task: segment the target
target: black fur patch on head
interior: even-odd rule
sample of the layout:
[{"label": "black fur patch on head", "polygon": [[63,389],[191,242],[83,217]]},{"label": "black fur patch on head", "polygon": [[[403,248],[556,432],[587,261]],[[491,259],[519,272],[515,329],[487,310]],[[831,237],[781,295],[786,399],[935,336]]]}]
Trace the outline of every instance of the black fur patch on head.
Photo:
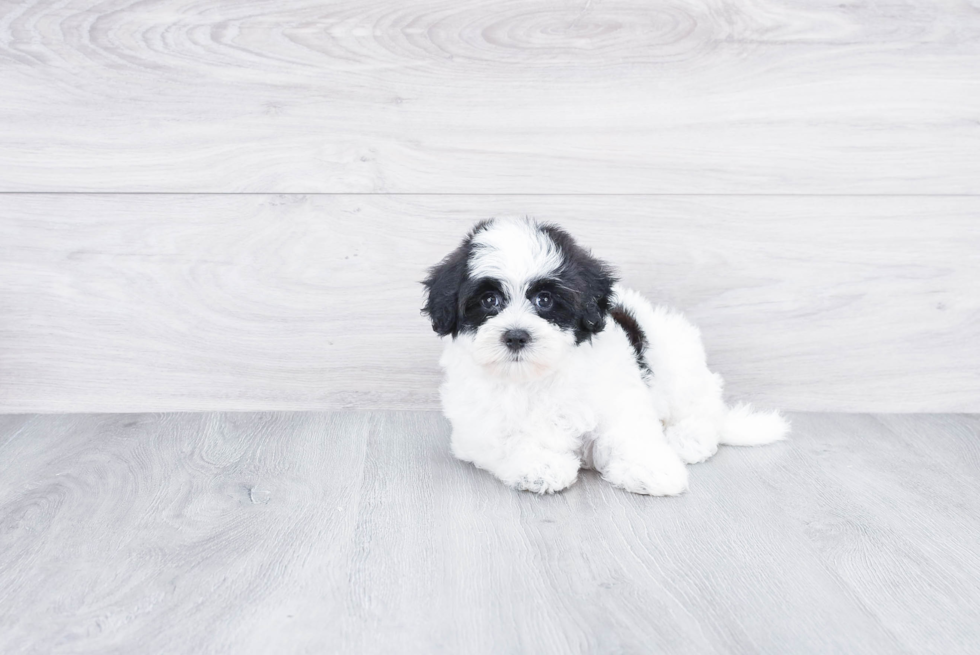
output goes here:
[{"label": "black fur patch on head", "polygon": [[616,305],[611,308],[609,313],[611,318],[624,330],[634,351],[636,361],[643,375],[646,376],[653,374],[647,363],[644,356],[647,345],[647,337],[631,312],[621,305]]},{"label": "black fur patch on head", "polygon": [[552,225],[542,225],[539,229],[553,241],[562,255],[563,263],[550,279],[561,292],[561,298],[569,313],[574,315],[574,322],[568,326],[574,330],[577,344],[590,339],[592,335],[601,332],[605,326],[605,318],[609,309],[609,301],[616,279],[612,270],[607,264],[592,256],[590,252],[577,245],[572,237],[562,229]]},{"label": "black fur patch on head", "polygon": [[441,336],[451,335],[455,338],[463,327],[466,312],[461,295],[464,285],[471,282],[468,278],[468,262],[473,250],[473,240],[476,235],[487,228],[492,222],[491,218],[477,224],[458,247],[438,264],[430,269],[428,277],[422,282],[426,291],[426,301],[421,313],[429,316],[434,331]]},{"label": "black fur patch on head", "polygon": [[[538,315],[563,329],[573,331],[577,345],[604,329],[612,288],[616,279],[610,267],[579,246],[564,230],[552,225],[544,225],[537,228],[555,244],[561,254],[562,264],[547,278],[533,282],[528,289],[527,298]],[[422,312],[430,317],[434,331],[441,336],[451,335],[455,338],[461,332],[473,331],[512,302],[507,296],[499,281],[488,278],[470,279],[467,266],[475,248],[474,237],[492,225],[491,219],[478,223],[457,248],[432,269],[423,284],[426,290],[426,302]],[[548,293],[553,302],[546,308],[535,305],[535,296],[543,292]],[[497,304],[490,308],[481,301],[488,294],[497,296]]]},{"label": "black fur patch on head", "polygon": [[[502,311],[507,305],[509,300],[499,281],[491,278],[467,279],[461,287],[459,295],[460,308],[459,332],[474,331],[489,319]],[[498,303],[495,307],[485,307],[482,300],[489,295],[495,295]]]}]

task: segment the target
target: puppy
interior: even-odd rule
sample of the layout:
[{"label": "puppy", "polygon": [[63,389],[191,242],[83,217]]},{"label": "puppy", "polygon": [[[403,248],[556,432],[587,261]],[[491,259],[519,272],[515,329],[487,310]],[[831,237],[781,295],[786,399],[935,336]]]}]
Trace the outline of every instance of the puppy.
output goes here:
[{"label": "puppy", "polygon": [[637,494],[676,495],[688,489],[686,464],[704,461],[715,453],[719,444],[756,445],[783,439],[789,426],[778,413],[755,413],[747,406],[727,407],[722,398],[722,378],[709,370],[698,330],[681,315],[666,308],[653,306],[638,294],[619,285],[610,267],[582,248],[562,229],[527,219],[511,220],[492,219],[478,223],[458,248],[428,272],[425,309],[435,332],[448,339],[440,363],[446,374],[441,389],[442,407],[452,426],[453,455],[487,470],[512,488],[550,494],[574,484],[581,466],[598,470],[606,481]]}]

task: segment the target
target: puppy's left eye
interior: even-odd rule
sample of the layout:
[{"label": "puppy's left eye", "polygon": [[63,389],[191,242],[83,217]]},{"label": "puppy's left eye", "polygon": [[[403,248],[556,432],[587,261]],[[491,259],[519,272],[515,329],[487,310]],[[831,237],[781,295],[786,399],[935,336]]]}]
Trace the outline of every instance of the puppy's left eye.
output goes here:
[{"label": "puppy's left eye", "polygon": [[546,291],[541,291],[534,296],[533,301],[536,307],[541,310],[544,311],[551,309],[554,302],[552,294]]}]

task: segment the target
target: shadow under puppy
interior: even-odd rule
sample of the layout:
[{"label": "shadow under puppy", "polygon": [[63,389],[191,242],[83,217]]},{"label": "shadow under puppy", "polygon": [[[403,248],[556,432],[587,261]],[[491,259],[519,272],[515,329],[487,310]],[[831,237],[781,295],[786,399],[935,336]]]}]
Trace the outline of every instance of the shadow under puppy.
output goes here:
[{"label": "shadow under puppy", "polygon": [[722,399],[722,378],[708,369],[699,331],[681,315],[663,307],[654,307],[640,295],[618,284],[610,267],[582,248],[562,229],[527,219],[491,219],[477,224],[459,247],[431,270],[424,284],[427,294],[424,310],[439,336],[450,336],[440,361],[446,375],[440,391],[443,409],[452,426],[452,449],[455,456],[488,471],[512,487],[539,493],[555,493],[574,483],[581,466],[597,469],[605,480],[632,492],[655,495],[679,495],[689,486],[685,463],[701,462],[715,453],[719,444],[756,445],[783,439],[789,426],[778,413],[756,413],[745,405],[728,408]]}]

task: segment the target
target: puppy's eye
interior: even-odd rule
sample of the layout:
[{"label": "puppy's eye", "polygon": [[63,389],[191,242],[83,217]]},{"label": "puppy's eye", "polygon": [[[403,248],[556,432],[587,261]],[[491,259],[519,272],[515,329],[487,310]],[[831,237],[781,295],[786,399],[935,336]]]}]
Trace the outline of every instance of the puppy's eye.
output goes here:
[{"label": "puppy's eye", "polygon": [[492,310],[499,307],[501,299],[498,293],[490,291],[492,292],[486,292],[481,298],[481,304],[484,310]]},{"label": "puppy's eye", "polygon": [[542,311],[546,311],[552,308],[554,302],[552,294],[546,291],[541,291],[534,296],[533,301],[536,307]]}]

